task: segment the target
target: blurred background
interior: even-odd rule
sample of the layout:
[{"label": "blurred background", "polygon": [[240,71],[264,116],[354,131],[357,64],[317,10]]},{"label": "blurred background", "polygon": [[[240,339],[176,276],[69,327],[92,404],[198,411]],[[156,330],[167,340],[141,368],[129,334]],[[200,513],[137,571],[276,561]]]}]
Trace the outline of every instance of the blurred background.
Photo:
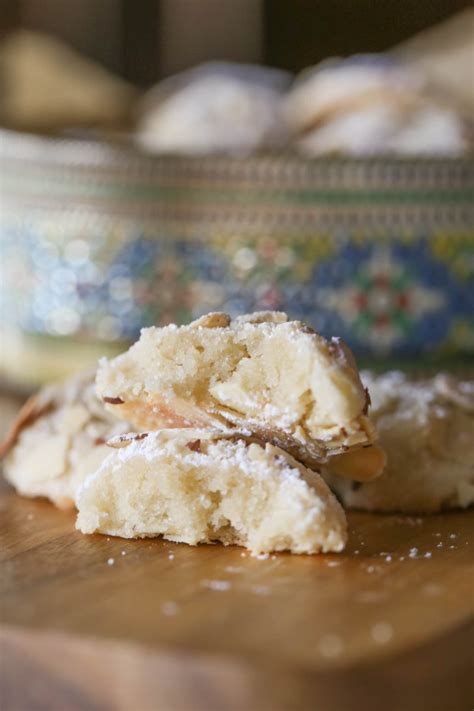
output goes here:
[{"label": "blurred background", "polygon": [[160,79],[203,62],[215,59],[266,64],[297,72],[328,57],[385,51],[420,32],[449,18],[472,6],[465,0],[386,0],[382,3],[375,0],[332,0],[156,0],[70,0],[66,3],[61,0],[2,0],[0,22],[2,35],[22,27],[59,38],[81,53],[138,86],[148,87]]},{"label": "blurred background", "polygon": [[474,273],[472,128],[474,10],[463,0],[358,0],[140,0],[0,0],[1,366],[3,380],[16,387],[28,388],[83,367],[101,355],[120,351],[147,325],[187,321],[213,309],[232,313],[277,308],[308,322],[326,335],[343,335],[364,366],[432,369],[470,365],[474,351]]}]

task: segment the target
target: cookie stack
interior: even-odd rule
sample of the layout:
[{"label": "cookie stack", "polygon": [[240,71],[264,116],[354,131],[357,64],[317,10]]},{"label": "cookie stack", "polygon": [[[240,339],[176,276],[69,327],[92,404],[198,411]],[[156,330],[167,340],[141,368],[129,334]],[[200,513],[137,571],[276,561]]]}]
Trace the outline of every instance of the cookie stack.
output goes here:
[{"label": "cookie stack", "polygon": [[98,532],[130,538],[161,535],[170,540],[193,544],[217,541],[245,546],[256,554],[287,550],[298,554],[343,550],[347,536],[346,515],[325,480],[350,504],[354,502],[348,492],[369,491],[374,485],[383,491],[385,457],[368,416],[370,400],[349,349],[337,339],[327,341],[305,325],[274,311],[232,318],[223,313],[212,313],[186,326],[143,329],[139,341],[117,359],[100,361],[94,388],[94,373],[86,374],[62,386],[46,390],[27,403],[4,446],[6,476],[22,495],[47,497],[60,506],[78,508],[77,527],[85,533]]}]

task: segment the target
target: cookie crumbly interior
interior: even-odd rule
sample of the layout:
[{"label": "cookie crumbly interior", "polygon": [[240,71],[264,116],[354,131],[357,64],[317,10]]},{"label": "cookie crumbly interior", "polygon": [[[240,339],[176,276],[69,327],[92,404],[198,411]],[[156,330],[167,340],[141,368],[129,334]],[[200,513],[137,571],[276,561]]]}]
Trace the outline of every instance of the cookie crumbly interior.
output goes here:
[{"label": "cookie crumbly interior", "polygon": [[77,527],[84,533],[98,532],[130,538],[162,536],[169,540],[191,544],[219,542],[244,546],[256,554],[287,550],[297,553],[316,553],[320,551],[341,551],[346,541],[346,522],[343,510],[320,476],[304,467],[283,451],[269,444],[264,447],[235,437],[227,438],[208,430],[172,429],[115,439],[115,445],[120,447],[106,459],[99,470],[88,478],[79,491],[77,499],[78,509]]},{"label": "cookie crumbly interior", "polygon": [[271,441],[292,451],[285,437],[307,446],[319,446],[320,454],[341,451],[350,446],[369,442],[373,436],[366,416],[367,396],[350,353],[344,345],[335,340],[329,342],[299,322],[287,320],[287,315],[273,312],[242,317],[232,320],[225,314],[211,314],[187,326],[143,329],[139,340],[127,352],[111,361],[101,361],[97,376],[97,392],[111,411],[119,412],[137,428],[149,430],[162,427],[211,426],[247,428],[267,441]]}]

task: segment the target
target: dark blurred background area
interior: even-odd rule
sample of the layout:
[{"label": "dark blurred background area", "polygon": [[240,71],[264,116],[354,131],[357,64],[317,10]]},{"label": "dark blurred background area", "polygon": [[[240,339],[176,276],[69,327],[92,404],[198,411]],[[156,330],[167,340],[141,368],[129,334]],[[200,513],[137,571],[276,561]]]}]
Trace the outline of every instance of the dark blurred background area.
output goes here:
[{"label": "dark blurred background area", "polygon": [[10,0],[0,0],[0,31],[3,36],[15,29],[25,28],[58,37],[86,56],[99,62],[135,85],[147,87],[162,78],[210,59],[262,63],[296,72],[329,56],[346,56],[360,52],[380,52],[472,5],[463,0],[330,0],[161,0]]}]

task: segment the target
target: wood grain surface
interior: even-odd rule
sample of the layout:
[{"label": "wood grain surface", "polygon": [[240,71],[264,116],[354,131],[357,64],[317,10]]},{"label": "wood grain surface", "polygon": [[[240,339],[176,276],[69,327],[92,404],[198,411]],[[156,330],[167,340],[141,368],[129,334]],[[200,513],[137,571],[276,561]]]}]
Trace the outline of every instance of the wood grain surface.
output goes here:
[{"label": "wood grain surface", "polygon": [[473,676],[474,510],[420,518],[350,513],[350,542],[344,554],[312,556],[279,555],[257,560],[238,547],[207,546],[191,547],[155,539],[128,541],[101,536],[84,536],[74,529],[74,514],[59,511],[46,501],[21,499],[4,483],[0,493],[1,546],[1,707],[3,711],[118,709],[126,711],[241,711],[314,708],[318,711],[375,710],[471,711],[474,699]]}]

